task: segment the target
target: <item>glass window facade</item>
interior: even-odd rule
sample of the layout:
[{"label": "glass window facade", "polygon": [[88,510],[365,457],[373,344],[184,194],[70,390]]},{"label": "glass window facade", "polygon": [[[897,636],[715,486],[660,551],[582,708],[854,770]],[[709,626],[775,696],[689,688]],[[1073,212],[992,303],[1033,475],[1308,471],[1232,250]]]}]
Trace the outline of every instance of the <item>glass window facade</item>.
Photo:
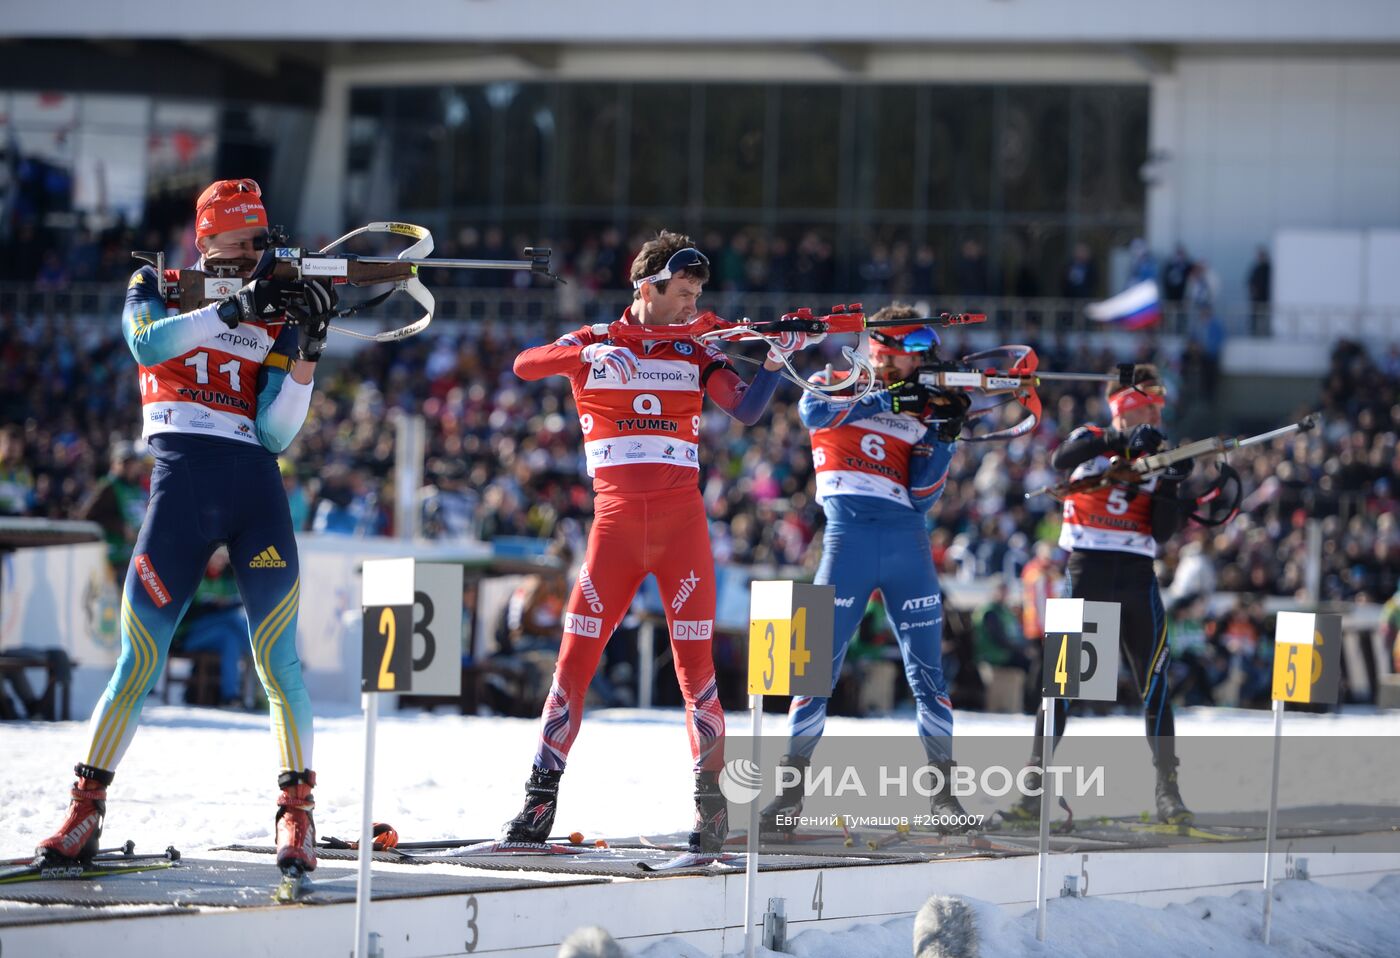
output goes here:
[{"label": "glass window facade", "polygon": [[[40,281],[51,286],[124,278],[131,272],[130,249],[165,250],[173,264],[189,262],[198,254],[193,245],[193,200],[208,183],[220,176],[249,176],[259,181],[275,221],[289,223],[296,214],[301,180],[286,173],[304,168],[310,112],[296,107],[155,97],[143,94],[0,91],[0,280]],[[396,154],[395,162],[406,162],[408,154]]]},{"label": "glass window facade", "polygon": [[836,285],[854,285],[876,249],[934,260],[924,271],[934,291],[1056,295],[1074,244],[1086,242],[1100,258],[1143,231],[1145,194],[1139,172],[1147,153],[1148,89],[1144,86],[580,82],[565,84],[513,82],[428,88],[358,89],[352,97],[345,215],[349,223],[395,215],[453,234],[496,227],[555,243],[567,257],[610,225],[629,238],[661,224],[728,243],[739,233],[760,244],[779,239],[778,274],[789,268],[780,248],[793,250],[792,282],[805,282],[806,248],[830,247],[815,257]]}]

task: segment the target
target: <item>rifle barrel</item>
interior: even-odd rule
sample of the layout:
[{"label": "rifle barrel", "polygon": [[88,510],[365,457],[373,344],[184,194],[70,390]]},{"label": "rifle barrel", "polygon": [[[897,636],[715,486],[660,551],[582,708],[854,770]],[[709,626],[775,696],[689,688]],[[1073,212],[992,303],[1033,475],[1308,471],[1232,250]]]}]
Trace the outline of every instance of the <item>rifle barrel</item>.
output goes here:
[{"label": "rifle barrel", "polygon": [[1033,375],[1041,380],[1054,381],[1099,382],[1110,383],[1118,383],[1119,377],[1114,374],[1052,372],[1036,371]]},{"label": "rifle barrel", "polygon": [[1271,440],[1278,437],[1296,432],[1307,431],[1315,427],[1317,423],[1317,414],[1313,412],[1298,422],[1255,436],[1240,440],[1236,443],[1236,448],[1240,448]]},{"label": "rifle barrel", "polygon": [[488,260],[441,258],[401,259],[394,257],[381,257],[359,256],[355,260],[362,263],[387,264],[406,264],[421,267],[464,269],[532,270],[535,262],[528,260]]}]

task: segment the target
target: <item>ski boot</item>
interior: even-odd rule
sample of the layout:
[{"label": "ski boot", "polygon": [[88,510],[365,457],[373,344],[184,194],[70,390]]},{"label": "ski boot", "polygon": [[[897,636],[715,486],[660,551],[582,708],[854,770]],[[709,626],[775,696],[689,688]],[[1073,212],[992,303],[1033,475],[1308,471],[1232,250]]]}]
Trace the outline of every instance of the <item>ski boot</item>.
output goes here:
[{"label": "ski boot", "polygon": [[[1025,828],[1038,825],[1040,817],[1041,795],[1022,794],[1009,808],[997,812],[993,819],[998,826],[1012,828]],[[1039,791],[1042,786],[1042,776],[1040,772],[1027,772],[1024,777],[1028,791]]]},{"label": "ski boot", "polygon": [[715,854],[721,852],[728,830],[727,801],[718,787],[719,772],[701,772],[696,773],[695,802],[695,824],[688,840],[689,849],[692,853]]},{"label": "ski boot", "polygon": [[316,779],[314,771],[306,770],[301,772],[286,771],[280,774],[278,780],[280,791],[275,822],[277,866],[285,873],[292,869],[310,873],[317,867],[315,826],[312,814],[314,807],[312,792]]},{"label": "ski boot", "polygon": [[1163,760],[1157,767],[1155,797],[1158,819],[1165,824],[1188,826],[1194,823],[1194,814],[1185,806],[1179,790],[1177,771],[1178,761],[1174,758]]},{"label": "ski boot", "polygon": [[542,844],[547,842],[555,819],[559,786],[563,769],[551,770],[534,766],[526,785],[526,799],[521,812],[504,827],[502,841],[510,843],[518,842]]},{"label": "ski boot", "polygon": [[945,835],[970,833],[978,830],[972,819],[953,792],[954,762],[935,762],[933,766],[941,775],[942,786],[931,795],[931,811],[935,832]]},{"label": "ski boot", "polygon": [[50,863],[74,863],[89,864],[98,851],[106,805],[106,789],[113,779],[115,773],[79,763],[74,770],[78,777],[71,791],[71,800],[67,816],[55,834],[44,840],[36,848],[36,853]]},{"label": "ski boot", "polygon": [[[760,810],[760,835],[790,836],[796,829],[796,818],[802,810],[805,791],[804,779],[811,760],[802,756],[784,755],[779,763],[782,768],[797,770],[799,780],[794,784],[785,786],[777,797]],[[779,816],[786,820],[780,823]]]}]

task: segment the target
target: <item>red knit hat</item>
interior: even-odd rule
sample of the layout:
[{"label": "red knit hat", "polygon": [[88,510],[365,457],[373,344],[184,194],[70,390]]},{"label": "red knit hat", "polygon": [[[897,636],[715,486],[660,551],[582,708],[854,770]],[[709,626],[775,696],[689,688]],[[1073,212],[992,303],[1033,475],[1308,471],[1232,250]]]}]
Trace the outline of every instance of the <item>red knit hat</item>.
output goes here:
[{"label": "red knit hat", "polygon": [[268,227],[267,213],[261,199],[261,189],[257,182],[248,178],[235,180],[221,180],[210,185],[200,196],[196,202],[196,237],[203,237],[250,227]]}]

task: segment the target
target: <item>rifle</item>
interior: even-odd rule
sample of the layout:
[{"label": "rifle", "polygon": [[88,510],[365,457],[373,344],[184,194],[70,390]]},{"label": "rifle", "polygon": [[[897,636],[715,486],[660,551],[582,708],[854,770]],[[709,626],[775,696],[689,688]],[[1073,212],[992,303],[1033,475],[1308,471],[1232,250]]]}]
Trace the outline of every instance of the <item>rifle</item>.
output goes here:
[{"label": "rifle", "polygon": [[[921,386],[934,389],[974,389],[990,396],[1005,396],[1003,401],[977,410],[973,415],[981,417],[1011,402],[1016,402],[1026,410],[1026,417],[1011,426],[984,435],[964,437],[964,441],[977,442],[1016,438],[1035,428],[1042,416],[1042,404],[1036,388],[1045,381],[1116,383],[1131,386],[1136,368],[1134,364],[1119,364],[1117,374],[1057,372],[1038,370],[1038,356],[1030,346],[1008,345],[970,354],[958,360],[939,360],[921,365],[914,376]],[[994,365],[978,364],[1006,362],[1005,371]]]},{"label": "rifle", "polygon": [[[980,418],[1013,401],[1023,407],[1028,414],[1014,426],[979,436],[965,436],[965,441],[980,442],[1010,439],[1032,430],[1039,421],[1043,409],[1036,388],[1043,381],[1053,380],[1132,383],[1133,364],[1120,365],[1118,375],[1038,371],[1038,357],[1029,346],[1013,345],[972,353],[958,361],[927,364],[919,370],[919,383],[932,388],[974,390],[1006,399],[970,412],[966,418]],[[880,327],[927,325],[943,328],[986,322],[983,313],[940,313],[935,316],[874,321],[867,318],[860,303],[837,305],[823,316],[803,307],[771,321],[728,321],[708,311],[689,323],[663,326],[645,326],[618,321],[591,326],[593,333],[623,344],[659,340],[692,340],[702,343],[765,340],[781,332],[794,331],[816,334],[857,334]],[[841,350],[851,369],[831,383],[814,383],[799,374],[785,356],[781,375],[807,392],[836,405],[856,404],[870,394],[879,381],[870,359],[848,346]],[[1007,367],[1004,372],[993,364],[1005,360]]]},{"label": "rifle", "polygon": [[[614,342],[638,344],[645,341],[692,340],[708,346],[722,342],[765,341],[782,332],[803,332],[811,334],[859,334],[869,329],[917,324],[947,327],[984,322],[987,317],[979,313],[943,313],[936,317],[874,321],[867,318],[860,303],[836,305],[828,314],[818,315],[805,306],[770,321],[726,320],[707,310],[688,323],[644,326],[618,320],[611,323],[592,325],[591,331]],[[878,381],[871,361],[851,347],[842,347],[842,354],[851,367],[837,382],[825,384],[812,383],[798,373],[786,356],[782,357],[782,376],[805,390],[835,404],[855,404],[869,394]],[[851,396],[837,396],[852,389]]]},{"label": "rifle", "polygon": [[1025,499],[1046,495],[1061,501],[1073,494],[1093,491],[1109,485],[1136,486],[1164,473],[1174,465],[1212,455],[1220,455],[1219,476],[1205,492],[1195,498],[1196,506],[1212,503],[1222,495],[1225,487],[1232,484],[1235,488],[1232,502],[1224,519],[1205,518],[1193,513],[1192,518],[1206,525],[1218,525],[1230,520],[1237,511],[1243,488],[1239,477],[1224,458],[1229,452],[1266,442],[1290,434],[1309,431],[1319,425],[1319,413],[1311,413],[1294,423],[1250,437],[1212,437],[1130,461],[1115,456],[1106,472],[1071,480],[1067,480],[1025,493]]},{"label": "rifle", "polygon": [[[523,260],[493,260],[428,258],[435,245],[430,231],[423,227],[399,222],[373,222],[349,232],[316,252],[288,245],[285,229],[274,225],[259,246],[264,252],[250,278],[269,278],[286,282],[322,278],[336,285],[369,286],[392,284],[390,289],[363,302],[336,311],[335,318],[346,318],[381,303],[396,292],[403,291],[421,306],[425,313],[416,321],[397,329],[371,334],[336,326],[329,327],[340,333],[367,341],[390,342],[406,338],[424,330],[434,317],[435,299],[417,275],[420,268],[525,270],[562,282],[550,269],[551,248],[525,247]],[[237,265],[222,266],[207,264],[204,270],[182,269],[175,280],[166,280],[163,252],[137,251],[132,256],[155,267],[163,296],[177,300],[182,313],[228,298],[249,280],[236,276]],[[349,240],[366,233],[380,233],[406,237],[415,241],[396,256],[368,256],[333,251]]]}]

